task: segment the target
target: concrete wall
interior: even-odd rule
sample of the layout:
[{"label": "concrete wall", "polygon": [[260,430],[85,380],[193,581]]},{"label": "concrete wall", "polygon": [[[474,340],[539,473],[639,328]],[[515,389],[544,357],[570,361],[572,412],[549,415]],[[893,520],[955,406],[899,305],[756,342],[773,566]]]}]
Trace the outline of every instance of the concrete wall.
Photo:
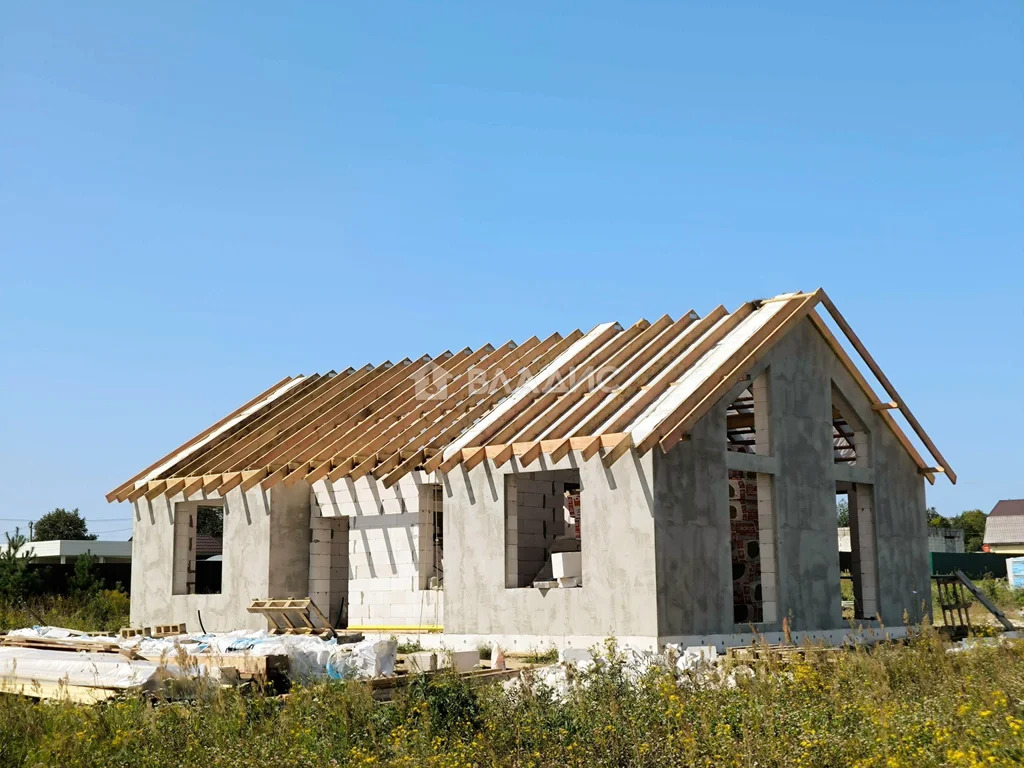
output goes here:
[{"label": "concrete wall", "polygon": [[[653,638],[657,632],[655,597],[654,531],[651,454],[639,458],[630,453],[607,470],[597,456],[585,463],[575,451],[556,464],[546,455],[523,470],[515,460],[496,469],[488,460],[467,471],[462,465],[444,478],[446,576],[445,581],[445,634],[486,635],[554,638],[569,635],[594,641],[612,635],[626,639],[636,637]],[[581,528],[583,587],[566,589],[506,588],[505,550],[506,534],[505,490],[507,474],[579,468],[580,472],[582,524]]]},{"label": "concrete wall", "polygon": [[[921,604],[930,598],[924,507],[924,482],[914,464],[809,320],[782,339],[751,375],[767,371],[771,428],[770,455],[749,457],[725,451],[725,407],[738,393],[730,393],[695,426],[690,437],[666,454],[654,449],[654,513],[656,536],[658,631],[662,638],[733,635],[750,630],[732,623],[727,476],[729,467],[772,473],[775,553],[778,576],[778,621],[758,625],[761,632],[779,632],[782,618],[789,615],[792,630],[816,631],[842,628],[835,496],[836,480],[864,483],[859,488],[873,493],[874,544],[881,616],[887,625],[902,624],[904,610],[916,621],[922,616]],[[868,430],[870,464],[848,467],[834,464],[831,431],[831,392],[833,381]]]},{"label": "concrete wall", "polygon": [[421,511],[429,507],[431,486],[421,471],[405,475],[393,488],[386,488],[370,474],[355,481],[345,478],[335,483],[320,481],[313,484],[311,491],[314,507],[324,517],[348,517],[348,620],[351,627],[411,627],[440,625],[444,619],[443,591],[420,588],[421,539],[429,538],[430,531],[420,531]]},{"label": "concrete wall", "polygon": [[212,595],[171,594],[174,562],[174,522],[176,505],[185,504],[192,508],[205,501],[195,495],[187,501],[181,493],[169,499],[162,496],[151,501],[141,498],[135,504],[131,607],[131,622],[136,626],[185,622],[189,630],[200,630],[199,612],[206,631],[223,631],[240,628],[266,628],[265,618],[247,612],[246,607],[252,599],[305,595],[308,572],[308,487],[303,485],[289,490],[280,485],[265,493],[258,486],[244,494],[236,487],[224,497],[212,493],[206,500],[224,503],[224,544],[221,594]]}]

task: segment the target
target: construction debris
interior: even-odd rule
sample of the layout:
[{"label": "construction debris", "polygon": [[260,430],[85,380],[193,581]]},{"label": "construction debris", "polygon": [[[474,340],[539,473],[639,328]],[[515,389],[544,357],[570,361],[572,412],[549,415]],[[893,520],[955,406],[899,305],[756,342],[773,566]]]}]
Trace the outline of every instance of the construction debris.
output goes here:
[{"label": "construction debris", "polygon": [[251,681],[266,683],[277,680],[302,681],[321,679],[366,679],[395,674],[396,641],[364,641],[341,643],[337,638],[323,639],[310,635],[274,634],[268,631],[239,631],[215,634],[182,634],[161,637],[133,632],[126,636],[96,636],[62,628],[39,626],[13,631],[0,637],[0,691],[44,698],[65,698],[75,701],[97,701],[127,691],[166,693],[169,681],[223,685]]}]

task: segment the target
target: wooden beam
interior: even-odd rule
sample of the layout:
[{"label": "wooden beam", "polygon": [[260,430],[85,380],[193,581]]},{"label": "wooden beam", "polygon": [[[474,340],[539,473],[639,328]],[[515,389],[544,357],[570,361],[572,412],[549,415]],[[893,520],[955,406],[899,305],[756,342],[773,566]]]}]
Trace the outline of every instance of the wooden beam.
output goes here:
[{"label": "wooden beam", "polygon": [[628,433],[619,439],[607,454],[602,457],[602,462],[606,468],[610,468],[616,461],[627,453],[633,445],[632,436]]},{"label": "wooden beam", "polygon": [[169,479],[166,487],[163,493],[169,498],[170,498],[185,488],[186,482],[185,478],[178,478],[176,479]]},{"label": "wooden beam", "polygon": [[510,443],[505,445],[485,446],[485,452],[496,449],[493,454],[487,453],[488,458],[491,458],[496,468],[500,467],[511,459],[514,453],[513,444]]},{"label": "wooden beam", "polygon": [[[617,390],[604,394],[599,403],[595,401],[585,401],[578,410],[585,410],[588,415],[571,428],[574,435],[590,435],[604,431],[603,425],[617,414],[630,399],[640,392],[644,392],[644,386],[657,377],[674,361],[687,354],[701,338],[711,333],[715,326],[729,314],[723,305],[719,305],[709,314],[695,323],[682,325],[680,320],[666,333],[673,335],[666,345],[660,336],[626,364],[623,372],[627,377],[617,376],[608,382],[608,386],[620,386]],[[551,436],[559,436],[557,431]]]},{"label": "wooden beam", "polygon": [[421,449],[402,461],[399,465],[382,480],[382,485],[386,488],[390,488],[396,484],[402,477],[424,461],[426,456],[426,451]]},{"label": "wooden beam", "polygon": [[924,475],[929,474],[944,473],[945,469],[942,467],[922,467],[918,469],[918,473]]},{"label": "wooden beam", "polygon": [[129,492],[126,497],[129,502],[134,503],[145,495],[149,489],[149,483],[143,483],[142,485],[137,487]]},{"label": "wooden beam", "polygon": [[[811,312],[808,317],[819,333],[856,382],[870,402],[877,402],[878,398],[864,376],[844,348],[825,323],[816,312]],[[878,411],[878,415],[919,467],[927,466],[923,459],[892,416],[887,410]],[[930,483],[934,484],[935,480],[933,475],[925,475]]]},{"label": "wooden beam", "polygon": [[225,474],[225,480],[218,490],[222,496],[226,495],[228,492],[241,484],[243,479],[243,475],[241,471]]},{"label": "wooden beam", "polygon": [[898,409],[899,405],[895,402],[879,402],[872,404],[872,410],[876,411],[880,411]]},{"label": "wooden beam", "polygon": [[186,484],[183,490],[183,493],[186,500],[202,488],[204,481],[203,477],[186,477]]},{"label": "wooden beam", "polygon": [[267,468],[259,470],[242,472],[242,480],[240,486],[243,494],[257,485],[268,476],[269,472]]},{"label": "wooden beam", "polygon": [[401,464],[401,452],[396,452],[387,457],[371,470],[372,477],[379,479],[390,472]]},{"label": "wooden beam", "polygon": [[945,468],[945,473],[953,484],[957,483],[957,475],[898,393],[894,386],[871,355],[847,321],[824,291],[819,289],[822,295],[822,302],[836,323],[860,355],[887,393],[898,406],[904,417],[941,467]]},{"label": "wooden beam", "polygon": [[571,442],[570,438],[562,438],[556,441],[559,444],[551,450],[550,453],[551,461],[557,463],[571,451]]},{"label": "wooden beam", "polygon": [[152,500],[161,495],[162,495],[167,486],[167,482],[163,480],[151,481],[147,484],[147,489],[144,495],[147,500]]},{"label": "wooden beam", "polygon": [[472,447],[461,450],[462,462],[467,470],[471,469],[483,461],[486,455],[483,447]]},{"label": "wooden beam", "polygon": [[218,474],[204,475],[202,490],[205,493],[211,493],[217,490],[224,481],[224,475],[219,473]]},{"label": "wooden beam", "polygon": [[[452,419],[446,419],[444,429],[433,438],[438,445],[442,445],[460,436],[479,419],[491,410],[493,404],[506,395],[500,387],[469,406],[462,415]],[[577,329],[564,338],[560,338],[555,343],[541,351],[524,369],[534,375],[544,368],[584,334]],[[431,473],[443,467],[450,467],[445,472],[457,465],[460,451],[454,450],[448,459],[444,459],[444,451],[440,451],[424,464],[424,471]]]},{"label": "wooden beam", "polygon": [[273,488],[276,484],[282,481],[288,473],[289,469],[287,464],[269,474],[266,478],[261,481],[260,486],[262,491],[268,491]]},{"label": "wooden beam", "polygon": [[538,441],[526,447],[528,448],[519,456],[520,467],[524,467],[529,465],[540,458],[542,451],[542,446],[540,441]]}]

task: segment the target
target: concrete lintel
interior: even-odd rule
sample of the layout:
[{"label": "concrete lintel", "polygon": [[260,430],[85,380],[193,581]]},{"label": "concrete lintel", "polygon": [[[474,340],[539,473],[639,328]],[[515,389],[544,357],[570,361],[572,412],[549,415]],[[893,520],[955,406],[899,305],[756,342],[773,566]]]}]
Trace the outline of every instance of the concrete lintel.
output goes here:
[{"label": "concrete lintel", "polygon": [[726,451],[726,464],[728,469],[749,472],[768,474],[776,474],[778,470],[778,462],[776,457],[730,451]]},{"label": "concrete lintel", "polygon": [[834,465],[834,477],[836,481],[844,481],[853,483],[874,484],[873,468],[869,467],[853,466],[848,464],[838,463]]}]

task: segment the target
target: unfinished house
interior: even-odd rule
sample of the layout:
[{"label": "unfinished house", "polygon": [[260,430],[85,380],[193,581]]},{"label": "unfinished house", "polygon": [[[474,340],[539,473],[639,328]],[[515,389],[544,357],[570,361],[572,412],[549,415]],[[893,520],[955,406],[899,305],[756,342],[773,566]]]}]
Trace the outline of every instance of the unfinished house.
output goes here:
[{"label": "unfinished house", "polygon": [[[752,633],[839,640],[855,626],[898,628],[931,610],[924,483],[957,476],[825,293],[820,290],[745,303],[730,313],[721,305],[702,318],[695,313],[570,333],[283,380],[112,491],[108,498],[134,504],[132,620],[136,625],[183,623],[213,631],[266,625],[246,608],[252,599],[310,597],[334,626],[386,634],[425,633],[454,648],[493,639],[519,649],[548,643],[588,645],[609,636],[643,648],[673,642],[726,645],[748,641]],[[841,573],[835,510],[839,497],[849,501],[851,553]],[[219,533],[219,572],[214,576],[200,546],[211,529]],[[894,418],[894,411],[911,427],[932,459],[925,461]],[[843,616],[842,578],[852,581],[854,599]],[[830,327],[835,326],[867,370],[862,372]],[[887,396],[881,400],[865,376],[873,375]]]}]

